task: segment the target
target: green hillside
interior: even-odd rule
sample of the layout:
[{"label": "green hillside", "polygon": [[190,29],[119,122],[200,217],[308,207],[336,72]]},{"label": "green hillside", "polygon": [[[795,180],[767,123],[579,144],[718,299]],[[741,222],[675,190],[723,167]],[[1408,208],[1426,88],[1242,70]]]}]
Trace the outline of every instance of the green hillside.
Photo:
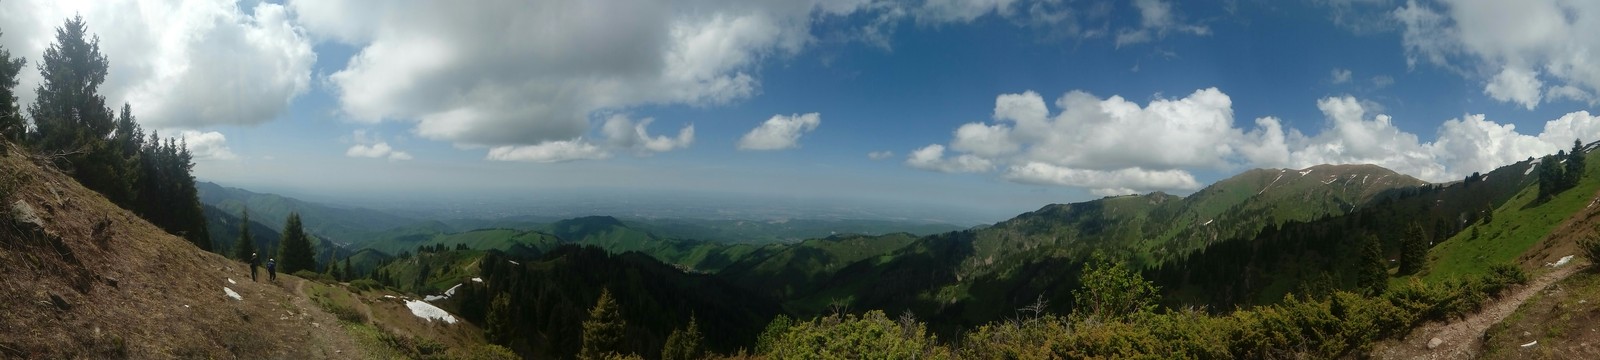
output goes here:
[{"label": "green hillside", "polygon": [[917,237],[906,232],[879,236],[845,235],[809,240],[790,245],[768,245],[755,251],[720,271],[718,276],[745,287],[774,297],[785,298],[814,291],[823,282],[852,263],[868,258],[890,253],[915,241]]}]

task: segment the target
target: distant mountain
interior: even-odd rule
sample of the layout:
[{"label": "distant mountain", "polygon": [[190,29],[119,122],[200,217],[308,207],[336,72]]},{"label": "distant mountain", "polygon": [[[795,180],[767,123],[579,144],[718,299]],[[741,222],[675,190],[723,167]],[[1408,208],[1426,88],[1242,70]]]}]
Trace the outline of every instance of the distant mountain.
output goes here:
[{"label": "distant mountain", "polygon": [[[213,249],[218,249],[217,252],[231,256],[233,253],[232,248],[236,245],[240,235],[242,219],[208,204],[202,204],[202,210],[207,220],[208,232],[213,240]],[[251,235],[257,248],[261,253],[263,263],[277,251],[282,234],[277,230],[252,219],[250,223]],[[319,264],[324,265],[330,259],[341,259],[350,255],[352,251],[345,247],[313,235],[319,245],[315,248],[316,259]]]},{"label": "distant mountain", "polygon": [[326,205],[273,194],[258,193],[236,188],[226,187],[210,182],[198,182],[197,187],[201,202],[231,214],[239,214],[246,206],[250,210],[252,219],[280,231],[290,212],[299,212],[307,231],[322,238],[343,244],[357,244],[370,240],[370,234],[401,227],[415,225],[421,221],[370,209]]},{"label": "distant mountain", "polygon": [[807,240],[796,244],[775,244],[762,247],[742,259],[722,269],[717,275],[732,282],[777,298],[785,298],[800,294],[810,293],[848,265],[866,259],[888,254],[917,240],[917,236],[907,233],[898,233],[879,236],[855,235],[838,235],[825,238]]}]

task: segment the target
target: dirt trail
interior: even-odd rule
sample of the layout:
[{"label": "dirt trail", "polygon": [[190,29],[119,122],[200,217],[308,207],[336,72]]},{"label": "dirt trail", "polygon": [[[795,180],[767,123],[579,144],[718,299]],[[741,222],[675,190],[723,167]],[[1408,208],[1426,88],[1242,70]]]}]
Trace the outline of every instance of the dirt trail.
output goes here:
[{"label": "dirt trail", "polygon": [[[1482,347],[1482,340],[1485,333],[1489,328],[1507,318],[1532,296],[1582,269],[1582,265],[1569,263],[1541,276],[1524,286],[1514,289],[1507,295],[1486,305],[1481,311],[1462,319],[1445,323],[1433,322],[1414,330],[1400,343],[1391,343],[1387,346],[1376,350],[1373,355],[1378,358],[1389,359],[1468,359],[1477,357]],[[1432,350],[1428,349],[1427,345],[1434,337],[1444,341]]]},{"label": "dirt trail", "polygon": [[320,358],[354,358],[363,356],[354,340],[340,325],[336,317],[325,311],[311,300],[309,294],[303,289],[307,280],[289,277],[279,277],[290,294],[287,300],[298,309],[297,314],[290,310],[285,310],[287,319],[292,320],[297,318],[305,324],[306,335],[311,339],[310,347],[322,352],[316,355]]}]

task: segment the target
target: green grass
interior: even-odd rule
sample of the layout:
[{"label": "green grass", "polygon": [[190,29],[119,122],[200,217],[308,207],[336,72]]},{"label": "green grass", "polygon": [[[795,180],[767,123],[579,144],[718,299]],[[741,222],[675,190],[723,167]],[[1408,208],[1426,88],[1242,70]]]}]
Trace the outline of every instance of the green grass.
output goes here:
[{"label": "green grass", "polygon": [[1494,210],[1492,222],[1485,224],[1480,221],[1434,247],[1430,252],[1430,265],[1422,279],[1432,282],[1442,281],[1446,279],[1485,274],[1489,270],[1488,264],[1512,262],[1549,234],[1553,229],[1575,213],[1586,207],[1592,200],[1592,196],[1600,185],[1600,165],[1590,161],[1585,175],[1578,185],[1559,194],[1543,204],[1534,204],[1538,189],[1537,185],[1527,187],[1500,207]]}]

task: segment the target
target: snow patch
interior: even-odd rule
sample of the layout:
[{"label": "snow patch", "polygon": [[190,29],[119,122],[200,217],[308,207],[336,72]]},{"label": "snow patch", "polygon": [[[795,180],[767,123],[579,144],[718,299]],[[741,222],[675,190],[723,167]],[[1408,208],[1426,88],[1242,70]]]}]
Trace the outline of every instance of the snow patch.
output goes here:
[{"label": "snow patch", "polygon": [[231,284],[236,284],[238,283],[233,280],[234,279],[228,278],[227,277],[227,281]]},{"label": "snow patch", "polygon": [[457,322],[456,318],[446,311],[424,301],[413,301],[407,300],[406,305],[415,316],[431,321],[434,320],[439,320],[449,324],[453,324]]},{"label": "snow patch", "polygon": [[428,295],[424,297],[423,301],[431,302],[445,299],[449,298],[447,296],[435,295]]},{"label": "snow patch", "polygon": [[1284,173],[1280,171],[1280,174],[1271,182],[1260,190],[1257,195],[1264,193],[1264,191],[1268,189],[1283,177]]},{"label": "snow patch", "polygon": [[476,277],[469,279],[474,282],[482,283],[484,281],[480,278]]},{"label": "snow patch", "polygon": [[1314,170],[1312,169],[1305,169],[1307,170],[1300,171],[1298,172],[1302,175],[1300,176],[1305,176],[1312,172]]},{"label": "snow patch", "polygon": [[1202,224],[1201,225],[1201,226],[1205,226],[1210,224],[1215,220],[1213,219],[1208,219],[1207,221]]},{"label": "snow patch", "polygon": [[1557,261],[1553,263],[1549,263],[1548,266],[1553,267],[1559,267],[1564,265],[1570,262],[1574,257],[1574,255],[1569,255],[1561,258]]},{"label": "snow patch", "polygon": [[229,297],[235,299],[233,300],[238,300],[242,301],[242,296],[230,288],[224,287],[225,294]]},{"label": "snow patch", "polygon": [[383,295],[384,298],[392,298],[390,299],[396,298],[395,296],[391,295]]},{"label": "snow patch", "polygon": [[1538,341],[1536,340],[1525,344],[1519,345],[1524,348],[1529,347],[1536,345],[1537,345]]},{"label": "snow patch", "polygon": [[464,284],[458,284],[448,289],[444,292],[444,296],[448,297],[453,296],[456,290]]},{"label": "snow patch", "polygon": [[1524,175],[1528,175],[1531,174],[1542,161],[1542,159],[1535,159],[1534,161],[1530,162],[1530,164],[1529,168],[1525,171]]},{"label": "snow patch", "polygon": [[506,260],[510,263],[514,265],[520,265],[520,263],[510,260]]}]

